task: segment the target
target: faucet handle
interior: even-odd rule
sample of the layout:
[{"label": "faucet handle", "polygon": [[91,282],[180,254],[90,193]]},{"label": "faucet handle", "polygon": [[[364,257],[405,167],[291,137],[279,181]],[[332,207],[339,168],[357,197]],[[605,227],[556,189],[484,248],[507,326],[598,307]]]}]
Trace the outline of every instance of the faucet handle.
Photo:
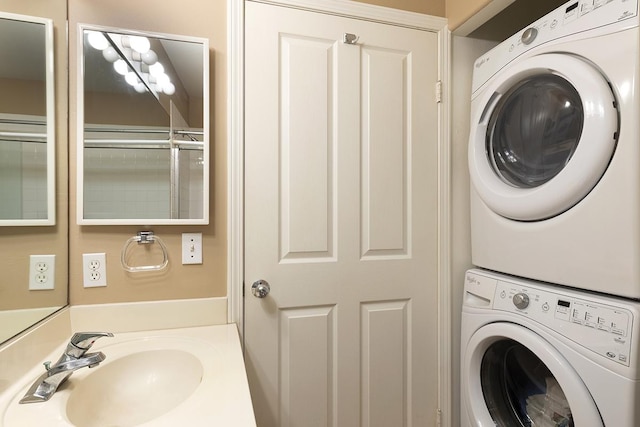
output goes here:
[{"label": "faucet handle", "polygon": [[81,357],[86,351],[90,349],[97,339],[104,337],[113,337],[113,334],[108,332],[80,332],[74,334],[71,339],[67,347],[66,353],[71,356],[76,357]]}]

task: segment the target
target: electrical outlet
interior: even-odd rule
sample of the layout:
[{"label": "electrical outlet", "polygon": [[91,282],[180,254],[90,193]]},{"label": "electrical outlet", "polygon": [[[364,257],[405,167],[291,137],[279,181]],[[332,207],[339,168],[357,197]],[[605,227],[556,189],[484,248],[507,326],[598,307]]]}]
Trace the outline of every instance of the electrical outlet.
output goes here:
[{"label": "electrical outlet", "polygon": [[31,255],[30,258],[29,281],[29,290],[50,290],[54,289],[55,277],[55,255]]},{"label": "electrical outlet", "polygon": [[107,286],[106,273],[106,257],[105,253],[89,253],[87,254],[83,254],[83,279],[84,287],[102,287]]},{"label": "electrical outlet", "polygon": [[202,264],[202,233],[182,233],[182,264]]}]

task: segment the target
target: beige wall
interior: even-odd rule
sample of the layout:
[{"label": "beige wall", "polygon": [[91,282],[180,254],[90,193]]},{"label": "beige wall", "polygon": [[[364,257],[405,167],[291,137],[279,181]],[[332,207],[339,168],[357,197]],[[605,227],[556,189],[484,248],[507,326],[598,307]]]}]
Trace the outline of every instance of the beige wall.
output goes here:
[{"label": "beige wall", "polygon": [[354,0],[366,3],[393,8],[430,15],[444,17],[445,15],[445,0]]},{"label": "beige wall", "polygon": [[[65,0],[3,0],[0,6],[1,11],[53,19],[54,29],[55,53],[54,59],[56,110],[56,166],[57,170],[56,181],[57,204],[56,209],[57,224],[53,226],[23,227],[0,227],[0,310],[41,307],[62,306],[67,302],[68,265],[67,260],[68,207],[67,156],[67,81],[66,74],[67,60],[66,37],[66,9]],[[56,258],[55,291],[28,291],[29,254],[55,254]]]},{"label": "beige wall", "polygon": [[[70,76],[70,191],[71,195],[70,258],[70,301],[72,305],[132,301],[195,298],[226,295],[226,185],[226,0],[182,0],[173,8],[160,7],[155,0],[114,0],[106,1],[84,0],[69,0]],[[77,143],[76,127],[77,31],[78,23],[95,24],[119,28],[208,38],[210,45],[210,116],[211,134],[210,226],[77,226],[75,202]],[[127,274],[120,265],[120,251],[128,238],[145,229],[151,229],[164,240],[169,250],[170,264],[166,272]],[[107,287],[84,289],[82,281],[82,253],[105,252],[107,257]],[[182,232],[203,232],[203,265],[181,265],[181,236]]]},{"label": "beige wall", "polygon": [[43,81],[11,79],[3,78],[0,81],[0,92],[2,95],[0,98],[0,113],[6,113],[44,116],[46,113],[46,86]]}]

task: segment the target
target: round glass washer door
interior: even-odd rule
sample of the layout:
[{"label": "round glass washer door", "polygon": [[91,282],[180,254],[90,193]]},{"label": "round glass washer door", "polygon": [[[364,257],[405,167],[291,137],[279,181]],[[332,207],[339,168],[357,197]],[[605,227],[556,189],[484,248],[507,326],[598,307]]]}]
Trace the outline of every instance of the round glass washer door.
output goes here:
[{"label": "round glass washer door", "polygon": [[519,61],[499,74],[474,103],[469,148],[469,166],[472,183],[485,204],[496,213],[510,219],[525,221],[545,220],[570,209],[587,195],[602,177],[612,157],[617,140],[618,128],[618,116],[612,92],[606,80],[592,65],[575,56],[559,54],[544,54]]},{"label": "round glass washer door", "polygon": [[604,427],[603,422],[596,405],[581,378],[563,356],[547,341],[527,328],[512,323],[502,322],[487,325],[479,329],[471,338],[463,355],[461,397],[467,412],[462,414],[478,426],[495,426],[532,427],[540,425],[566,427]]}]

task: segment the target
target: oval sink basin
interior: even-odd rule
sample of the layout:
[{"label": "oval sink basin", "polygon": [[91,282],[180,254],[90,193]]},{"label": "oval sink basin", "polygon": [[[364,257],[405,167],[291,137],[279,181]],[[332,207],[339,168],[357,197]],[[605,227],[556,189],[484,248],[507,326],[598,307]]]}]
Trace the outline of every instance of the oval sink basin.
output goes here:
[{"label": "oval sink basin", "polygon": [[203,375],[203,366],[198,358],[186,351],[171,349],[159,349],[139,352],[127,355],[100,366],[74,385],[67,403],[66,410],[68,419],[75,425],[88,427],[137,425],[154,419],[170,411],[188,398],[200,385]]}]

